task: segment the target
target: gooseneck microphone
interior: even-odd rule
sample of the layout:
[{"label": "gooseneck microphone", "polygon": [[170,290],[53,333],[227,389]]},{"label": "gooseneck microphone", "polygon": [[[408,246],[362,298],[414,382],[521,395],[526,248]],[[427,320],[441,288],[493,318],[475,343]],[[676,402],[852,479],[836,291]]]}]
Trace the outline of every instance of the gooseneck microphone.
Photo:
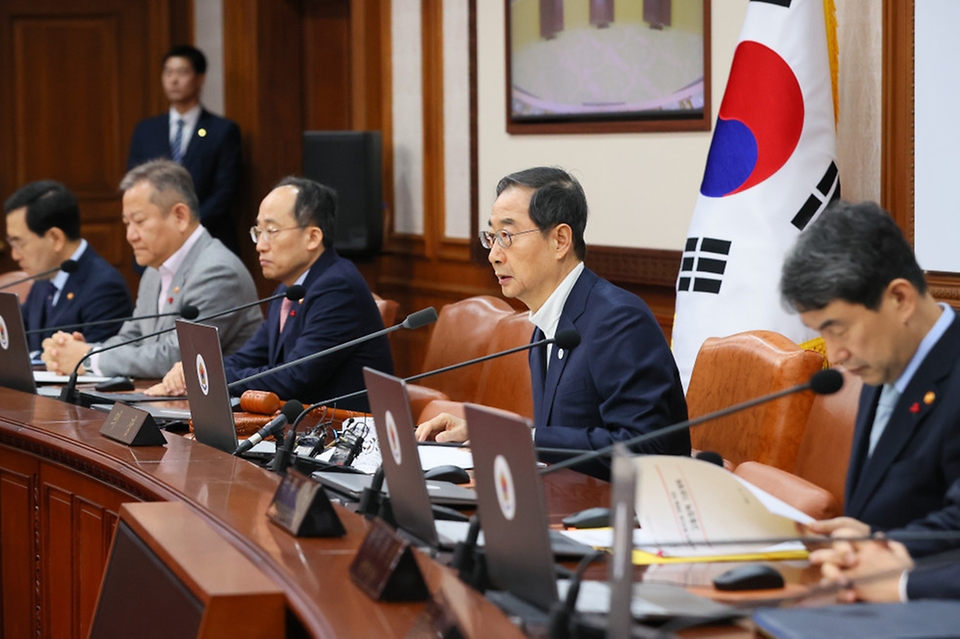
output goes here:
[{"label": "gooseneck microphone", "polygon": [[291,422],[297,418],[304,408],[301,402],[297,400],[291,400],[286,402],[281,410],[281,414],[270,421],[249,438],[241,442],[233,454],[240,455],[248,451],[265,439],[267,437],[274,434],[283,428],[286,424]]},{"label": "gooseneck microphone", "polygon": [[[63,388],[59,399],[67,403],[80,404],[80,394],[76,388],[79,369],[84,361],[92,356],[170,332],[176,329],[176,325],[107,346],[92,349],[82,358],[76,364],[67,383]],[[287,288],[284,292],[262,299],[240,305],[202,317],[196,320],[199,323],[220,317],[281,298],[296,300],[302,299],[306,292],[305,287],[298,285]]]},{"label": "gooseneck microphone", "polygon": [[[808,382],[737,404],[727,408],[690,419],[647,433],[642,434],[623,442],[628,448],[661,438],[684,429],[694,427],[711,420],[718,419],[791,394],[808,390],[820,395],[828,395],[837,392],[843,386],[843,375],[835,369],[820,370],[812,376]],[[585,451],[570,458],[550,465],[540,471],[542,475],[581,464],[611,454],[615,444],[592,451]],[[565,454],[579,453],[575,450],[554,448],[537,448],[538,452]]]},{"label": "gooseneck microphone", "polygon": [[402,328],[413,330],[432,323],[436,321],[438,317],[436,310],[432,307],[428,307],[406,317],[402,322],[391,327],[382,329],[336,346],[266,369],[228,384],[228,388],[234,388],[277,372],[326,356],[344,349],[350,348],[365,342],[388,334]]},{"label": "gooseneck microphone", "polygon": [[188,304],[182,307],[179,311],[172,311],[158,314],[101,320],[27,330],[25,334],[29,335],[39,333],[60,331],[78,328],[82,328],[134,321],[150,319],[156,319],[164,317],[173,316],[188,320],[195,320],[199,315],[200,311],[196,306]]},{"label": "gooseneck microphone", "polygon": [[0,287],[0,291],[7,289],[26,282],[38,279],[42,279],[62,271],[70,274],[76,271],[78,267],[77,261],[70,259],[64,261],[58,266],[33,275],[22,278],[6,284]]}]

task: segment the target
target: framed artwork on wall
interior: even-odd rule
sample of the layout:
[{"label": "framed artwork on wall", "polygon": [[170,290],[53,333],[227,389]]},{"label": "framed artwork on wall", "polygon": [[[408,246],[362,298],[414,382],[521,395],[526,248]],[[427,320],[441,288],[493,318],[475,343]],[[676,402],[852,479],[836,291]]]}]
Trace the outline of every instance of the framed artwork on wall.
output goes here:
[{"label": "framed artwork on wall", "polygon": [[506,0],[506,89],[507,131],[512,134],[710,130],[710,0]]}]

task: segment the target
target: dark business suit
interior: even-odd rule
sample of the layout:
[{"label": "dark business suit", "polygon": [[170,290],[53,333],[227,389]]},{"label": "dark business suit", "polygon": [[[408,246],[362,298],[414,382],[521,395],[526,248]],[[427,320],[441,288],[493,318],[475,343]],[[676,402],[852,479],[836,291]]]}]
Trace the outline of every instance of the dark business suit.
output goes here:
[{"label": "dark business suit", "polygon": [[[236,353],[224,359],[228,383],[267,369],[347,342],[382,329],[383,323],[374,299],[366,283],[353,263],[338,256],[334,248],[327,248],[311,267],[304,283],[307,295],[290,312],[282,335],[279,331],[282,300],[272,301],[266,317],[256,334]],[[231,389],[237,395],[250,388],[273,391],[283,399],[298,399],[305,402],[315,402],[333,398],[365,388],[362,370],[365,365],[387,373],[394,372],[388,337],[382,336],[358,345],[264,377]],[[337,404],[338,408],[368,411],[369,407],[366,396]],[[282,284],[276,292],[282,292],[287,288]]]},{"label": "dark business suit", "polygon": [[[845,514],[858,519],[878,530],[899,529],[945,529],[960,530],[960,499],[947,500],[948,490],[960,477],[960,316],[958,316],[922,362],[898,402],[872,456],[867,460],[869,436],[882,387],[866,386],[862,390],[845,490]],[[912,555],[918,557],[935,552],[943,546],[930,542],[911,542],[906,544]]]},{"label": "dark business suit", "polygon": [[[89,244],[77,262],[77,269],[69,275],[49,316],[45,316],[46,299],[48,290],[47,281],[40,281],[35,283],[21,308],[26,330],[130,317],[133,311],[132,297],[123,276],[107,262]],[[100,342],[115,334],[121,329],[122,321],[113,324],[67,329],[68,332],[81,331],[88,341]],[[51,336],[52,332],[29,334],[27,338],[30,350],[40,350],[42,339]]]},{"label": "dark business suit", "polygon": [[911,601],[921,599],[960,599],[960,556],[951,563],[939,566],[917,568],[910,572],[907,581],[907,598]]},{"label": "dark business suit", "polygon": [[[217,238],[235,253],[239,252],[236,224],[231,214],[231,207],[241,179],[241,138],[239,126],[232,121],[202,110],[181,163],[191,175],[200,205],[201,221],[213,237]],[[143,120],[137,125],[131,141],[128,162],[128,170],[151,159],[171,158],[169,120],[169,112],[161,115]]]},{"label": "dark business suit", "polygon": [[[676,365],[661,329],[649,308],[640,298],[607,282],[585,267],[565,303],[557,330],[574,329],[581,334],[581,344],[564,353],[554,345],[545,381],[543,373],[544,348],[531,349],[530,362],[534,407],[535,441],[536,446],[594,450],[687,419],[686,404]],[[640,446],[637,452],[690,455],[689,431],[684,431]],[[603,478],[609,478],[609,458],[579,469]],[[533,340],[542,339],[543,335],[537,328]]]}]

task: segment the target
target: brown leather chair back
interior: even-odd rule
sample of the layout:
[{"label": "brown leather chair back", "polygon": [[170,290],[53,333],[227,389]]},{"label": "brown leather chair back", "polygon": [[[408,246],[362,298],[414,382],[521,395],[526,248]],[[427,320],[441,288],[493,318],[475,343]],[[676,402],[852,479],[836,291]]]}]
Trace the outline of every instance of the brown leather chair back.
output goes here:
[{"label": "brown leather chair back", "polygon": [[[824,360],[822,354],[802,349],[786,337],[771,331],[749,331],[723,338],[709,338],[702,346],[693,369],[687,393],[688,413],[693,418],[808,381],[810,376],[822,368]],[[715,451],[735,464],[750,460],[762,462],[789,472],[793,470],[814,395],[808,391],[790,395],[724,418],[710,421],[691,430],[692,446],[697,449]]]},{"label": "brown leather chair back", "polygon": [[[532,393],[527,350],[484,362],[479,385],[474,402],[485,406],[503,409],[533,419]],[[535,327],[529,320],[529,313],[525,311],[511,313],[499,321],[489,349],[490,353],[498,352],[525,345],[530,342]]]},{"label": "brown leather chair back", "polygon": [[[423,364],[424,372],[458,363],[487,354],[499,320],[513,312],[512,308],[502,299],[490,296],[476,296],[446,305],[441,310],[432,330]],[[482,371],[482,365],[474,365],[451,372],[425,378],[417,383],[443,392],[453,401],[473,401],[478,388]]]},{"label": "brown leather chair back", "polygon": [[[25,302],[35,280],[30,280],[5,289],[1,292],[10,293],[15,293],[19,296],[19,300],[22,305]],[[28,276],[26,272],[22,271],[13,271],[0,274],[0,286],[5,286],[12,282],[20,280]]]},{"label": "brown leather chair back", "polygon": [[386,300],[375,294],[373,296],[375,300],[383,322],[384,326],[389,328],[395,324],[399,310],[399,303],[393,300]]},{"label": "brown leather chair back", "polygon": [[838,392],[831,395],[816,396],[812,403],[803,439],[799,448],[794,474],[827,490],[834,496],[842,511],[846,477],[860,395],[863,383],[859,377],[852,375],[841,367],[836,367],[844,375],[844,385]]}]

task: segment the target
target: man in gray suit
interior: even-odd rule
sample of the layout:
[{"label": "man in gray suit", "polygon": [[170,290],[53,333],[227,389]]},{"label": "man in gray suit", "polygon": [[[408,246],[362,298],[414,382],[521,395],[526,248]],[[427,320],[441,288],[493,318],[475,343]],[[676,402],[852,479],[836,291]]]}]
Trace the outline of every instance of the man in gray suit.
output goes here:
[{"label": "man in gray suit", "polygon": [[[89,350],[119,343],[174,326],[176,317],[146,318],[153,315],[179,310],[188,305],[196,306],[204,317],[257,299],[253,280],[241,261],[218,240],[214,239],[200,223],[198,202],[189,173],[179,165],[169,160],[154,160],[131,169],[121,182],[124,226],[138,264],[147,267],[140,282],[134,317],[145,317],[124,323],[119,333],[102,344],[88,344],[80,333],[58,333],[44,341],[43,359],[50,370],[69,373],[81,359],[97,374],[160,379],[180,358],[176,332],[172,331],[86,358]],[[207,322],[219,328],[222,348],[227,355],[236,351],[254,334],[262,320],[259,308],[254,306]]]}]

